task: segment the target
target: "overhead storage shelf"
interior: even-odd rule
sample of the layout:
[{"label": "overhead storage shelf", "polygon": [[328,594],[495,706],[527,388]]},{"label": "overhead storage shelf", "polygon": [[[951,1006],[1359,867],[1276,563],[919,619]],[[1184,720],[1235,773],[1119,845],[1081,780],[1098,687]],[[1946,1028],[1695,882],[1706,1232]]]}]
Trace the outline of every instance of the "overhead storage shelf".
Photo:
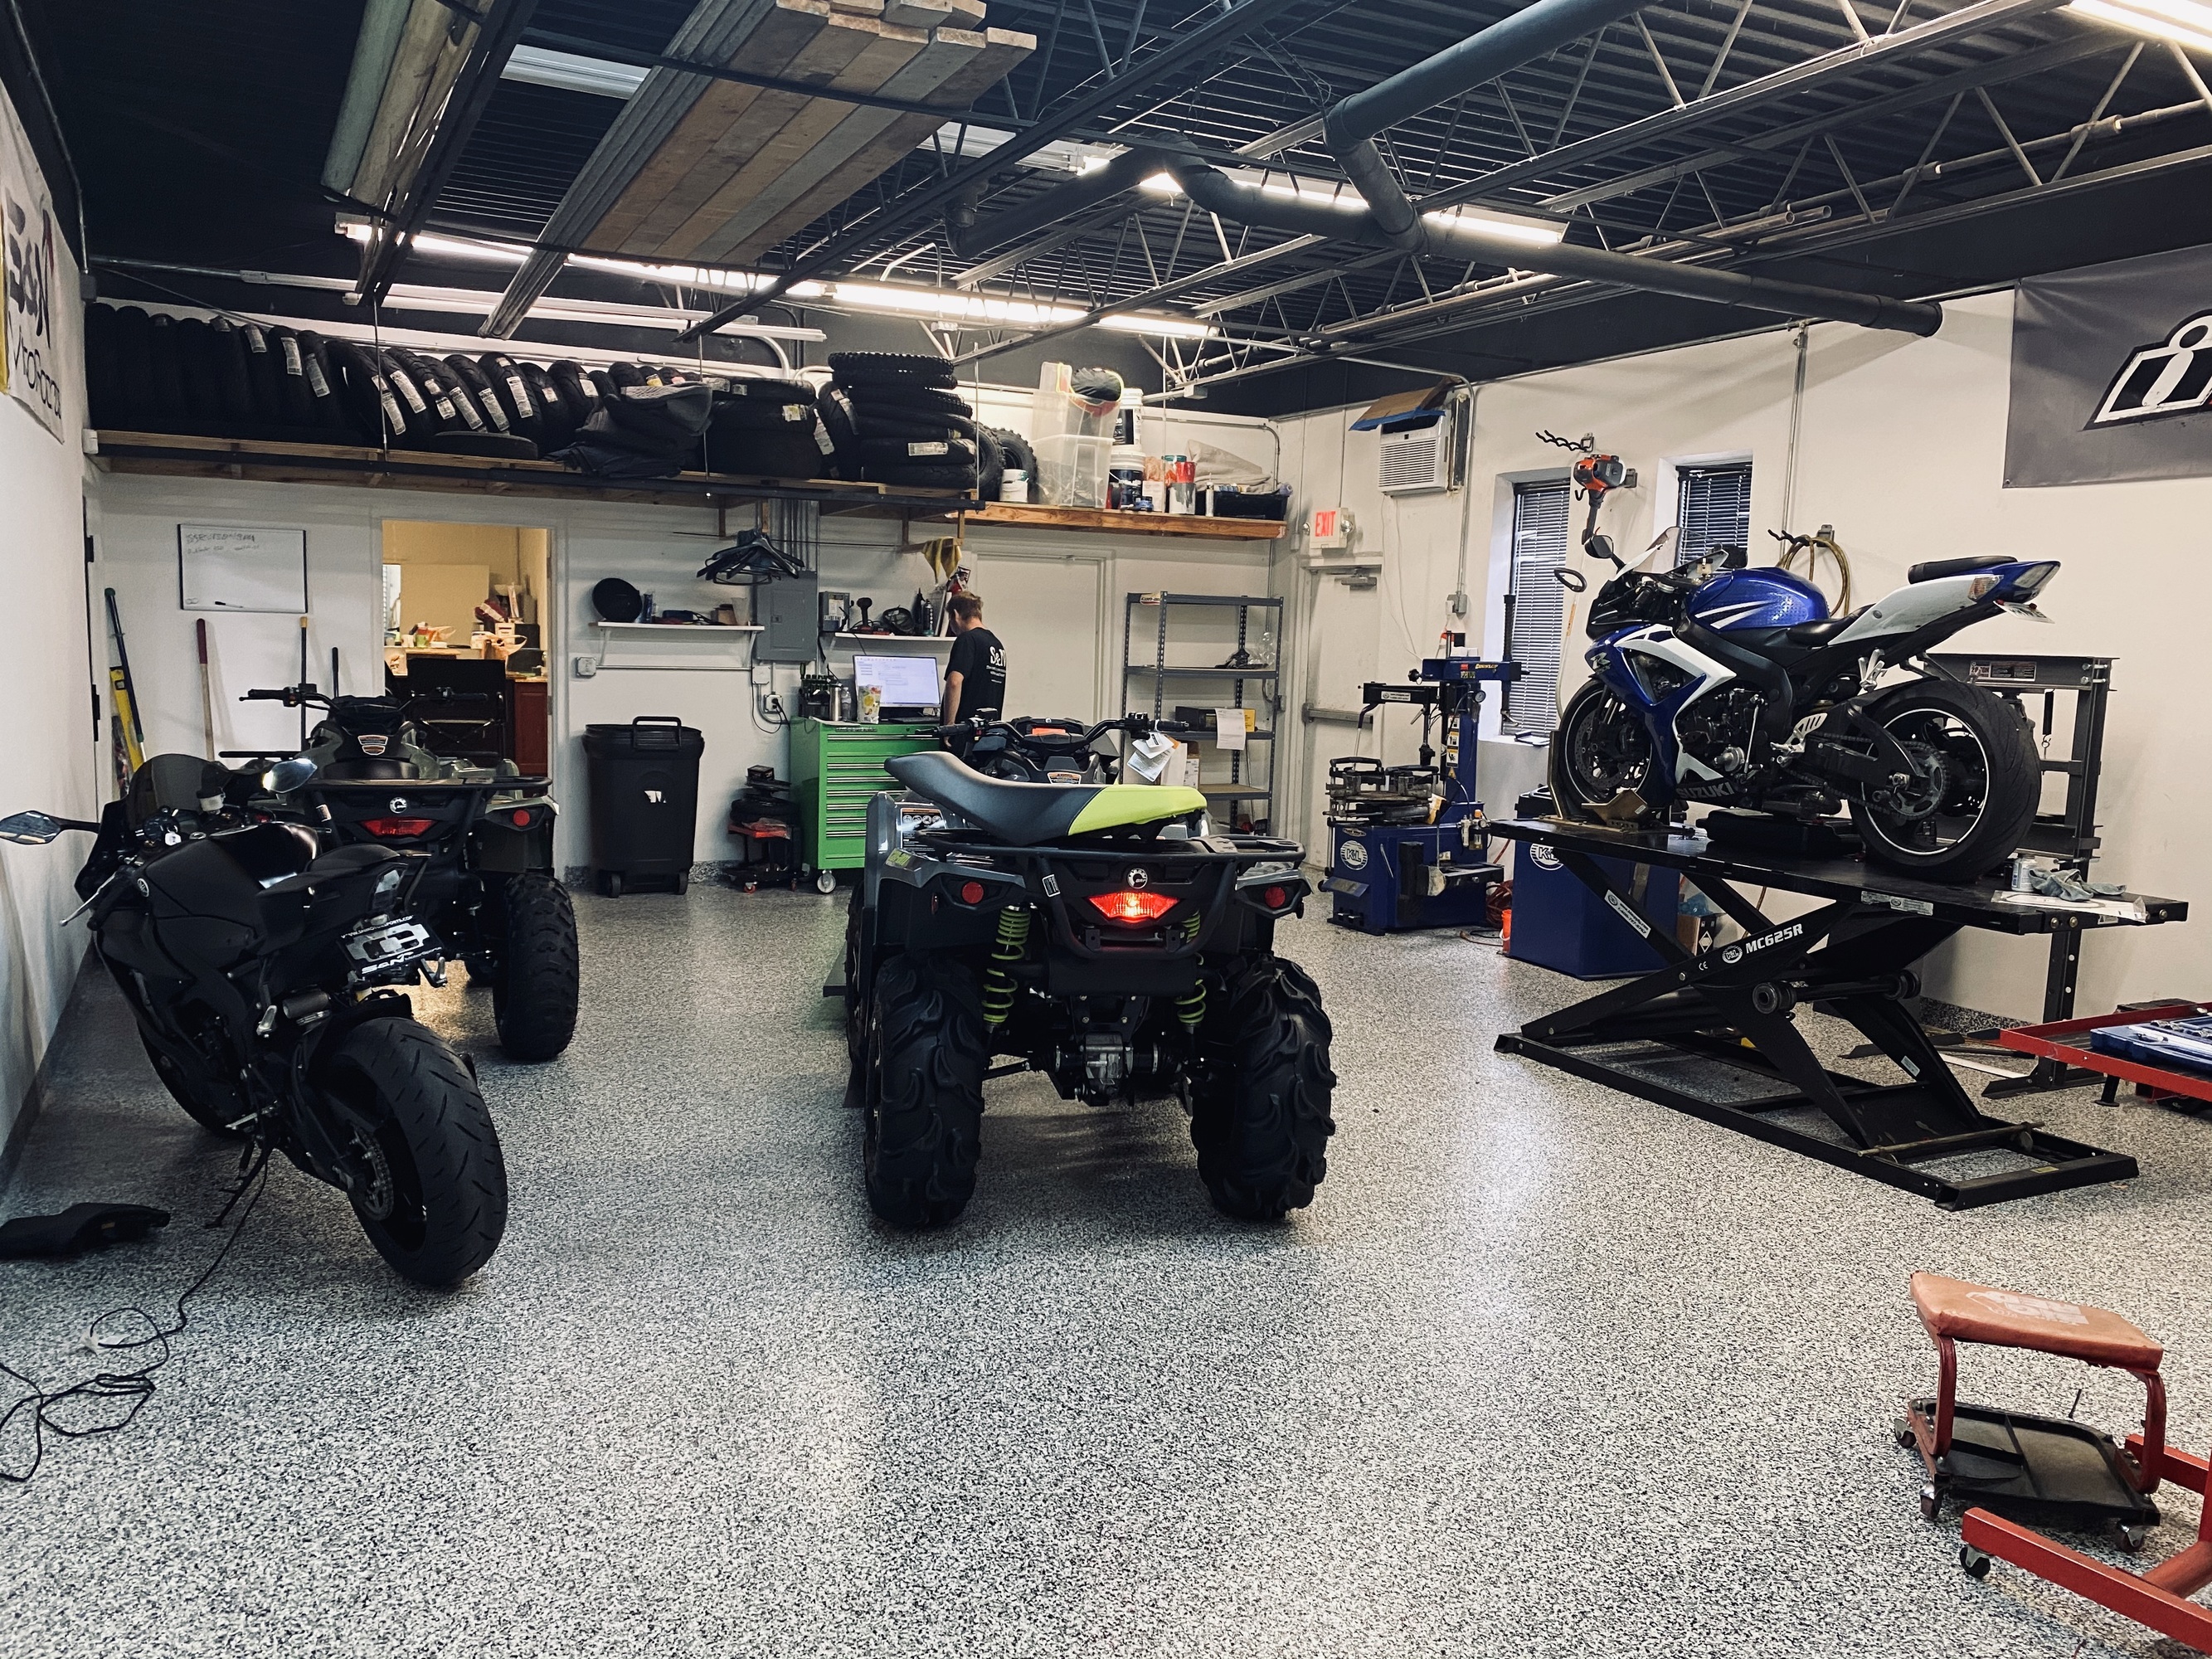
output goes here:
[{"label": "overhead storage shelf", "polygon": [[223,439],[122,431],[102,431],[94,463],[106,471],[333,484],[434,492],[549,497],[698,507],[769,501],[812,501],[828,508],[938,514],[957,511],[966,499],[955,491],[890,490],[880,484],[817,479],[804,481],[687,471],[666,479],[611,481],[571,471],[555,461],[491,459],[425,451]]}]

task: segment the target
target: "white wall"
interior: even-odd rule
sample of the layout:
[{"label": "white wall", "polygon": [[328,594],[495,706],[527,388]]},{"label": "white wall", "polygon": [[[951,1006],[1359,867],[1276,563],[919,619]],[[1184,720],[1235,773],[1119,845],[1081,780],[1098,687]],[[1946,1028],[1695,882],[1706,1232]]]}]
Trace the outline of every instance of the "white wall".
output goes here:
[{"label": "white wall", "polygon": [[[98,816],[103,750],[93,722],[91,638],[83,555],[85,473],[79,438],[85,422],[76,265],[60,247],[55,312],[65,413],[58,441],[11,396],[0,393],[0,507],[4,507],[9,641],[0,655],[0,707],[7,710],[6,778],[0,813],[34,808],[85,819]],[[0,1179],[4,1179],[13,1130],[33,1102],[40,1069],[85,947],[84,929],[59,924],[77,902],[71,884],[89,842],[73,834],[46,848],[0,843]],[[0,94],[0,147],[12,146],[28,171],[33,165],[13,110]]]},{"label": "white wall", "polygon": [[[696,568],[718,545],[713,514],[702,509],[118,474],[101,477],[98,580],[123,595],[151,750],[202,749],[199,682],[191,614],[178,608],[176,536],[179,522],[305,527],[308,536],[311,678],[325,683],[331,647],[339,647],[345,691],[380,690],[381,522],[387,519],[516,525],[551,532],[555,602],[548,610],[556,793],[566,805],[556,861],[569,868],[588,861],[581,734],[587,723],[623,723],[640,714],[675,714],[702,732],[705,744],[695,856],[705,862],[734,855],[724,828],[728,803],[752,765],[787,766],[785,734],[760,720],[747,673],[670,668],[605,669],[587,679],[572,676],[570,660],[603,651],[589,593],[594,582],[615,574],[653,594],[661,607],[709,609],[729,592],[694,580]],[[1016,659],[1051,658],[1057,684],[1082,678],[1069,664],[1089,664],[1096,710],[1120,708],[1123,593],[1147,590],[1267,593],[1273,544],[979,527],[968,533],[988,621]],[[245,747],[297,735],[297,714],[235,700],[248,687],[286,684],[297,678],[299,619],[287,616],[211,616],[219,748]],[[837,515],[822,521],[823,586],[874,597],[878,609],[908,603],[933,580],[919,556],[897,553],[898,520]],[[1273,462],[1274,438],[1263,423],[1178,416],[1174,427]],[[630,636],[610,649],[629,659],[724,651],[732,664],[745,655],[726,641]],[[787,708],[796,708],[798,668],[776,668],[772,687]],[[1018,562],[1022,575],[994,603],[993,571]],[[985,418],[1011,423],[1023,406],[1008,397]],[[751,524],[750,511],[731,510],[730,533]],[[914,524],[916,540],[946,532],[943,525]]]},{"label": "white wall", "polygon": [[[2191,901],[2198,923],[2098,933],[2087,944],[2079,1005],[2085,1012],[2156,994],[2210,995],[2201,930],[2212,917],[2201,823],[2212,805],[2212,777],[2191,758],[2195,711],[2212,687],[2212,666],[2192,601],[2212,501],[2212,477],[2026,490],[2002,489],[2012,297],[2001,293],[1948,303],[1942,331],[1928,340],[1829,324],[1812,329],[1796,480],[1794,528],[1831,523],[1852,560],[1856,604],[1901,584],[1911,562],[1967,554],[2059,559],[2067,566],[2043,598],[2055,627],[2007,617],[1978,627],[1954,648],[2116,657],[2100,802],[2106,845],[2100,873],[2142,890]],[[1664,461],[1734,453],[1753,456],[1753,559],[1771,562],[1766,530],[1782,526],[1796,351],[1788,333],[1778,332],[1493,384],[1480,391],[1470,479],[1472,634],[1497,647],[1504,545],[1493,521],[1502,480],[1559,469],[1563,455],[1534,438],[1538,428],[1597,438],[1651,479]],[[1323,703],[1340,703],[1370,667],[1395,678],[1442,625],[1458,543],[1459,495],[1382,509],[1373,489],[1373,439],[1341,435],[1348,416],[1336,410],[1285,423],[1286,475],[1315,505],[1339,495],[1389,531],[1387,566],[1378,590],[1358,595],[1325,581],[1310,620]],[[2039,1013],[2045,945],[1968,933],[1932,963],[1930,992],[1969,1006],[2023,1018]],[[1657,493],[1647,485],[1607,505],[1606,524],[1626,551],[1648,539]],[[1309,753],[1350,752],[1350,728],[1328,727]],[[1309,826],[1318,823],[1318,775],[1307,793]],[[1394,759],[1411,757],[1402,731],[1389,738]],[[1340,447],[1348,457],[1346,484],[1337,486]]]}]

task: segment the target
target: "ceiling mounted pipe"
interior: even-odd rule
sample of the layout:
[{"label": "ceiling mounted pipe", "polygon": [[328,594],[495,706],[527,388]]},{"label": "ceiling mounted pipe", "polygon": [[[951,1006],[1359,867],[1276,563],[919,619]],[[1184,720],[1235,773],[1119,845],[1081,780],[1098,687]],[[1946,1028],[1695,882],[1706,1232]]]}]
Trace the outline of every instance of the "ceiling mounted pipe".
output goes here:
[{"label": "ceiling mounted pipe", "polygon": [[1322,123],[1323,143],[1372,210],[1376,224],[1391,246],[1414,251],[1427,240],[1423,222],[1373,142],[1375,134],[1395,124],[1441,104],[1641,9],[1644,0],[1537,0],[1534,3],[1358,94],[1343,99],[1328,111]]},{"label": "ceiling mounted pipe", "polygon": [[[1463,227],[1434,233],[1437,244],[1457,256],[1510,268],[1612,284],[1802,319],[1838,321],[1926,337],[1941,328],[1943,311],[1936,305],[1747,276],[1738,272],[1567,244],[1535,244]],[[1211,167],[1178,165],[1172,171],[1188,196],[1200,207],[1225,219],[1262,228],[1385,246],[1397,244],[1370,212],[1352,213],[1267,195]]]},{"label": "ceiling mounted pipe", "polygon": [[1127,151],[1103,166],[1043,192],[1032,200],[980,219],[957,234],[955,245],[961,258],[969,260],[992,249],[1036,233],[1058,221],[1080,214],[1138,187],[1146,179],[1172,167],[1172,157],[1158,151],[1142,148]]}]

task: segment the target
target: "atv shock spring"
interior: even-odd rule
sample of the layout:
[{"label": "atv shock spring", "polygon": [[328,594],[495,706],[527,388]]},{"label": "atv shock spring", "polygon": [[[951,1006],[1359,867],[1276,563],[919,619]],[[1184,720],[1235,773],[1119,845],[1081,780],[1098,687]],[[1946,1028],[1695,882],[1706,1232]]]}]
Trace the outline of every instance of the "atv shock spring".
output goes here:
[{"label": "atv shock spring", "polygon": [[1011,906],[999,914],[997,939],[993,952],[993,963],[985,975],[982,999],[983,1020],[987,1028],[994,1030],[1003,1024],[1010,1015],[1016,988],[1007,965],[1021,961],[1025,955],[1030,923],[1029,911]]},{"label": "atv shock spring", "polygon": [[[1194,981],[1190,990],[1177,998],[1176,1006],[1178,1020],[1188,1030],[1194,1032],[1204,1021],[1206,1009],[1206,992],[1203,980]],[[1195,914],[1187,917],[1182,925],[1182,932],[1186,939],[1195,939],[1201,924],[1201,917]]]}]

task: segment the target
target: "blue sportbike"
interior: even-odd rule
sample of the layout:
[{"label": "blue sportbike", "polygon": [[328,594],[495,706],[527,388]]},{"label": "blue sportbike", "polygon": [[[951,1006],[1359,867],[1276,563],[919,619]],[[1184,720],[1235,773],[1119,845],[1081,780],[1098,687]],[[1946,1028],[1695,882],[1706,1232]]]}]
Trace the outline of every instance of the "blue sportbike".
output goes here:
[{"label": "blue sportbike", "polygon": [[[1562,816],[1620,820],[1669,816],[1681,804],[1703,803],[1811,818],[1848,806],[1869,860],[1929,879],[1966,882],[2012,854],[2037,813],[2042,771],[2030,721],[2015,701],[1946,673],[1926,654],[1960,630],[2006,611],[2042,619],[2034,601],[2060,568],[2056,562],[1961,556],[1912,566],[1906,585],[1871,605],[1836,616],[1813,584],[1780,568],[1745,568],[1743,549],[1669,569],[1670,531],[1632,567],[1613,552],[1609,538],[1585,533],[1584,551],[1615,567],[1593,600],[1587,624],[1592,677],[1566,705],[1549,751],[1552,793]],[[1560,576],[1569,588],[1587,586],[1577,570]]]}]

